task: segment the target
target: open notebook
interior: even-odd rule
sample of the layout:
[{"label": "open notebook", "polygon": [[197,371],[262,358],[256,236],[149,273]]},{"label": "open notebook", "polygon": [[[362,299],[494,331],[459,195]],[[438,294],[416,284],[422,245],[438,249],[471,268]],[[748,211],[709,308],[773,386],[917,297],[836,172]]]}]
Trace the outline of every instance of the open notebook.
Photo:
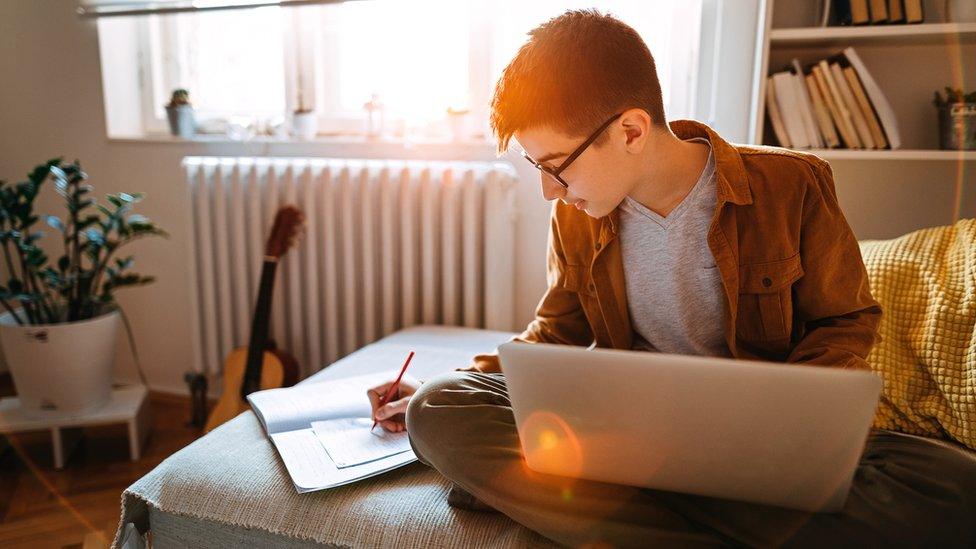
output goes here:
[{"label": "open notebook", "polygon": [[366,393],[367,389],[389,379],[389,373],[374,374],[299,385],[294,387],[259,391],[247,396],[252,408],[277,449],[298,492],[302,493],[334,487],[371,477],[415,461],[406,433],[388,433],[378,426],[372,431],[371,409]]}]

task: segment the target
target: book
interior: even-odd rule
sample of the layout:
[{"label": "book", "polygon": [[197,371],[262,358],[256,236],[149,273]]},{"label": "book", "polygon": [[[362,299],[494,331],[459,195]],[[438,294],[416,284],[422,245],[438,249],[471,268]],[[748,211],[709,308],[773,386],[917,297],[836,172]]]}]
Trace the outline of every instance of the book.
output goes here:
[{"label": "book", "polygon": [[842,63],[842,72],[853,92],[854,96],[859,108],[867,122],[871,136],[877,148],[889,148],[879,121],[868,99],[860,81],[854,70],[849,64]]},{"label": "book", "polygon": [[870,16],[872,24],[879,24],[888,22],[887,0],[870,0]]},{"label": "book", "polygon": [[875,148],[867,123],[856,102],[848,84],[841,71],[841,67],[835,55],[829,59],[829,66],[834,82],[849,113],[858,137],[864,148],[869,149]]},{"label": "book", "polygon": [[871,18],[868,0],[849,0],[851,17],[851,24],[856,25],[865,25],[871,23]]},{"label": "book", "polygon": [[846,136],[846,129],[841,114],[833,100],[832,95],[818,65],[813,63],[810,68],[811,76],[816,85],[819,94],[825,105],[837,134],[839,141],[838,145],[844,147],[848,148],[852,147],[852,141]]},{"label": "book", "polygon": [[771,75],[767,80],[766,105],[772,127],[779,146],[787,148],[792,148],[792,146],[785,128],[777,102],[775,92],[775,86]]},{"label": "book", "polygon": [[921,23],[924,22],[924,14],[922,0],[904,0],[904,4],[905,22],[911,24]]},{"label": "book", "polygon": [[787,70],[772,75],[776,98],[786,131],[793,148],[810,148],[810,143],[800,110],[800,100],[797,96],[797,89],[793,74]]},{"label": "book", "polygon": [[888,22],[895,24],[905,22],[904,10],[903,9],[902,0],[888,0]]},{"label": "book", "polygon": [[803,72],[798,59],[794,58],[791,62],[791,72],[794,78],[796,86],[796,94],[799,99],[801,112],[808,139],[812,147],[819,148],[823,148],[825,144],[817,122],[815,118],[814,110],[810,96],[806,87]]},{"label": "book", "polygon": [[825,144],[827,148],[834,148],[839,146],[840,142],[830,114],[819,91],[814,77],[808,68],[805,72],[804,79],[816,116],[816,120]]},{"label": "book", "polygon": [[836,107],[839,114],[840,122],[839,127],[842,129],[845,141],[848,143],[848,148],[858,149],[863,148],[862,144],[854,128],[851,116],[833,78],[829,65],[826,60],[821,60],[818,64],[819,73],[820,73],[829,90],[833,102]]},{"label": "book", "polygon": [[847,47],[841,52],[855,70],[871,103],[875,110],[887,140],[892,149],[897,149],[901,147],[901,143],[897,120],[894,111],[886,97],[853,47]]},{"label": "book", "polygon": [[820,18],[818,26],[822,27],[826,27],[829,25],[831,17],[831,7],[833,3],[833,0],[822,0],[820,15]]},{"label": "book", "polygon": [[372,432],[371,406],[367,397],[367,390],[389,379],[389,373],[374,374],[298,385],[293,387],[258,391],[248,395],[248,401],[266,433],[276,448],[297,492],[302,493],[340,486],[381,474],[416,461],[405,432],[400,433]]}]

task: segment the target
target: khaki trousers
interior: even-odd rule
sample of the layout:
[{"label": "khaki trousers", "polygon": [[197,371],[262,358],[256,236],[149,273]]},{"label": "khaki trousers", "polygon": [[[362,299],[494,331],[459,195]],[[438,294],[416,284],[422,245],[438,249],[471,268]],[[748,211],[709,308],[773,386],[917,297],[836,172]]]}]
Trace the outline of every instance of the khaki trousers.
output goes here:
[{"label": "khaki trousers", "polygon": [[839,513],[823,514],[555,476],[534,472],[525,467],[503,374],[453,372],[428,380],[411,400],[406,417],[411,444],[419,459],[482,501],[521,524],[561,544],[569,546],[627,547],[632,546],[697,547],[728,545],[810,547],[934,546],[945,547],[976,547],[976,453],[950,443],[887,431],[872,431],[859,464],[845,508]]}]

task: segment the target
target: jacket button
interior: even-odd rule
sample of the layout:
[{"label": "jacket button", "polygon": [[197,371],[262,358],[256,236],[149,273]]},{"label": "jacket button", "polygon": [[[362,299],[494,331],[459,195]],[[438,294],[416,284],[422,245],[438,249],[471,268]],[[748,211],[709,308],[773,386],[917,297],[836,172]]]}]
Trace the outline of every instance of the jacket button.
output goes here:
[{"label": "jacket button", "polygon": [[772,280],[768,277],[766,277],[761,280],[763,286],[769,288],[772,284]]},{"label": "jacket button", "polygon": [[601,248],[602,247],[600,242],[596,242],[595,245],[595,250],[599,251]]}]

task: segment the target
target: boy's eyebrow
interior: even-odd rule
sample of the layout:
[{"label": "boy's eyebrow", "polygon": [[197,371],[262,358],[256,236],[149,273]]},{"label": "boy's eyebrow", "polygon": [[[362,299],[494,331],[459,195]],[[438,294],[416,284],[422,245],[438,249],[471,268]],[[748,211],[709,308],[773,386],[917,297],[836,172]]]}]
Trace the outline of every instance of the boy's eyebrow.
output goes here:
[{"label": "boy's eyebrow", "polygon": [[558,153],[553,153],[545,155],[542,157],[535,160],[539,163],[546,162],[564,156],[568,156],[568,153],[556,152]]}]

